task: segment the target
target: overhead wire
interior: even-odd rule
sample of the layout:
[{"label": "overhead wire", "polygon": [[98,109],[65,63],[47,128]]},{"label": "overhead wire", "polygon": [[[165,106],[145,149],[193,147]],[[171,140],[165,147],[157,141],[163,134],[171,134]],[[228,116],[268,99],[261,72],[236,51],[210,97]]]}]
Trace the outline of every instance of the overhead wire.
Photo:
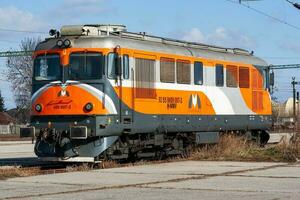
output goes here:
[{"label": "overhead wire", "polygon": [[232,0],[224,0],[238,5],[240,5],[253,11],[266,17],[273,19],[273,20],[283,24],[300,31],[300,27],[297,26],[283,20],[279,18],[273,16],[269,14],[257,9],[243,3],[240,3],[236,1]]},{"label": "overhead wire", "polygon": [[293,2],[289,0],[284,0],[287,2],[293,5],[295,8],[300,9],[300,4]]},{"label": "overhead wire", "polygon": [[19,41],[7,40],[5,40],[1,39],[0,42],[9,43],[19,43]]},{"label": "overhead wire", "polygon": [[[300,27],[294,25],[287,22],[283,20],[266,13],[262,11],[245,4],[236,2],[232,0],[225,0],[232,3],[238,4],[251,10],[262,15],[272,19],[278,22],[293,28],[299,30],[300,30]],[[288,89],[288,88],[290,85],[290,83],[288,82],[277,82],[277,86],[278,91],[275,93],[283,93],[288,94],[292,93],[292,89]],[[269,57],[269,59],[297,59],[297,57],[291,58],[293,57],[285,57],[287,58],[281,57]],[[286,0],[287,1],[292,4],[293,4],[293,6],[299,9],[300,9],[300,5]],[[267,58],[267,57],[268,56],[264,57]]]},{"label": "overhead wire", "polygon": [[260,56],[261,58],[268,59],[288,59],[292,60],[296,59],[300,59],[300,57],[279,57],[273,56],[275,57],[271,56]]},{"label": "overhead wire", "polygon": [[0,31],[5,32],[9,32],[24,33],[39,34],[49,34],[46,32],[37,31],[25,30],[11,29],[4,28],[0,28]]}]

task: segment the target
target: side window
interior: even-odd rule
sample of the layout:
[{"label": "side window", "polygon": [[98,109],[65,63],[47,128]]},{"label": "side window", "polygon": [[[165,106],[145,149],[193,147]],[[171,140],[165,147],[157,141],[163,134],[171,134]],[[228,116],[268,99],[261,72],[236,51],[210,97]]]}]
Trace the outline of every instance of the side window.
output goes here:
[{"label": "side window", "polygon": [[227,66],[226,69],[226,83],[227,87],[236,87],[234,88],[238,87],[238,70],[237,66]]},{"label": "side window", "polygon": [[249,72],[249,68],[245,67],[239,67],[239,87],[242,88],[249,88],[250,84]]},{"label": "side window", "polygon": [[174,83],[175,81],[175,63],[174,59],[168,58],[161,58],[160,61],[160,80],[161,82],[170,83]]},{"label": "side window", "polygon": [[215,70],[216,74],[215,78],[216,76],[216,86],[222,87],[223,85],[224,87],[224,69],[223,65],[219,64],[217,64]]},{"label": "side window", "polygon": [[136,84],[135,96],[138,98],[156,98],[155,89],[154,90],[155,76],[155,60],[148,59],[136,58],[135,61],[135,65],[136,71],[135,69],[136,80],[135,78]]},{"label": "side window", "polygon": [[203,63],[201,62],[195,62],[194,65],[194,84],[197,85],[203,85]]},{"label": "side window", "polygon": [[190,74],[191,74],[190,66],[190,62],[186,60],[177,60],[177,66],[176,70],[177,74],[177,83],[184,84],[190,84],[191,80]]},{"label": "side window", "polygon": [[122,68],[123,78],[125,79],[129,79],[129,56],[127,55],[123,55],[123,70]]}]

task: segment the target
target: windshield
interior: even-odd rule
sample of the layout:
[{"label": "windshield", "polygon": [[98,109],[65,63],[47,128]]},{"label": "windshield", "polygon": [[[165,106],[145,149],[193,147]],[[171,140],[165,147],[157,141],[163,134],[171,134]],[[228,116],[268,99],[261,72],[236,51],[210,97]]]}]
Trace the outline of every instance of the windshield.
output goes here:
[{"label": "windshield", "polygon": [[103,59],[102,54],[98,53],[74,53],[70,55],[70,65],[68,69],[68,75],[70,80],[83,80],[96,79],[100,79],[102,78],[103,70]]},{"label": "windshield", "polygon": [[58,54],[54,54],[50,55],[44,55],[36,57],[34,61],[34,79],[38,81],[51,80],[60,80],[61,78],[61,73],[60,58]]}]

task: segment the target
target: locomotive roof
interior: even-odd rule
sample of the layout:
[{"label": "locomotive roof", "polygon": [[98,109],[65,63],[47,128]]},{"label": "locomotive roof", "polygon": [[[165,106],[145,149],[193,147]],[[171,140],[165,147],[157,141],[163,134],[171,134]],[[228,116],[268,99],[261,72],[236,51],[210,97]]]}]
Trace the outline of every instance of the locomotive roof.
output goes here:
[{"label": "locomotive roof", "polygon": [[263,60],[255,56],[251,53],[245,50],[237,48],[227,48],[178,40],[148,35],[145,33],[137,33],[127,32],[125,26],[121,25],[80,25],[78,26],[66,26],[62,27],[60,36],[55,38],[48,38],[37,46],[36,50],[53,49],[57,48],[56,43],[58,39],[64,39],[69,38],[72,42],[72,47],[81,48],[113,48],[118,45],[122,48],[138,49],[144,51],[157,52],[171,54],[204,58],[219,60],[252,64],[258,66],[268,66],[268,64]]}]

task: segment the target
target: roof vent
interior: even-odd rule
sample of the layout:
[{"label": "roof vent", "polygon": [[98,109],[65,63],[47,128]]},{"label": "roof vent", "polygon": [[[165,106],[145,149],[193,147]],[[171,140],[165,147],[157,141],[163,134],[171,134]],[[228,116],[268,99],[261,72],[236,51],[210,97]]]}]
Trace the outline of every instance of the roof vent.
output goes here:
[{"label": "roof vent", "polygon": [[248,51],[243,49],[238,48],[234,48],[233,51],[235,54],[244,55],[250,55],[252,54]]},{"label": "roof vent", "polygon": [[72,36],[91,35],[108,35],[111,33],[121,32],[125,32],[126,30],[126,26],[122,25],[116,25],[106,24],[108,25],[102,24],[93,24],[89,25],[70,25],[62,26],[61,31],[61,36]]}]

